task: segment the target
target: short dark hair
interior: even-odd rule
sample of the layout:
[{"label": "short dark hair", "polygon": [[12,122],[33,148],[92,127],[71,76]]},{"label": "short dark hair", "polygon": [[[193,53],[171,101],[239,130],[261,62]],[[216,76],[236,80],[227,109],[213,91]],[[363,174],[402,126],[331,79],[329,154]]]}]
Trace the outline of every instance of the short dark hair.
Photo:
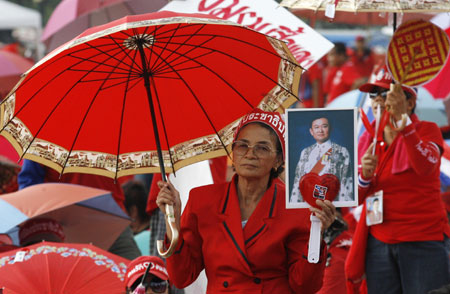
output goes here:
[{"label": "short dark hair", "polygon": [[347,48],[345,44],[346,43],[340,42],[336,42],[334,43],[335,47],[334,48],[336,53],[340,55],[348,56],[347,55]]},{"label": "short dark hair", "polygon": [[124,205],[129,214],[131,207],[136,206],[137,208],[138,216],[141,221],[149,220],[149,216],[146,212],[146,208],[148,199],[148,192],[145,187],[143,183],[139,181],[132,180],[123,185],[123,189],[125,197]]}]

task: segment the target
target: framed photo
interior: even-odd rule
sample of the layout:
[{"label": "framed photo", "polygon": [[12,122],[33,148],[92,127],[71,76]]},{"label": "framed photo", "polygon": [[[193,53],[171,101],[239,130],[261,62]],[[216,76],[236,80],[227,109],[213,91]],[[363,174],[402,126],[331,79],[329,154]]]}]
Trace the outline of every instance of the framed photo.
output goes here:
[{"label": "framed photo", "polygon": [[337,109],[325,109],[304,108],[300,109],[286,109],[286,116],[286,208],[307,208],[318,199],[334,199],[333,204],[337,207],[349,207],[358,205],[357,186],[357,133],[356,129],[357,113],[357,108]]}]

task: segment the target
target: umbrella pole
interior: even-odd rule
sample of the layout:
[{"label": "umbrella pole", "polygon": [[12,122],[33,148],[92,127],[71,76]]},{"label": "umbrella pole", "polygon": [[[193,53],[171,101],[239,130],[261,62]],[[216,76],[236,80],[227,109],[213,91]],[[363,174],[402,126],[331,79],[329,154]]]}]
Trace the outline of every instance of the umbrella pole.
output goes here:
[{"label": "umbrella pole", "polygon": [[[143,43],[141,39],[137,39],[136,42],[141,58],[143,72],[144,84],[147,94],[151,115],[155,140],[157,148],[158,158],[160,167],[160,171],[162,175],[162,179],[167,182],[165,171],[161,145],[160,143],[153,101],[150,86],[150,74],[147,68],[145,58],[145,54],[143,46]],[[176,227],[176,222],[174,213],[174,209],[172,205],[166,205],[165,208],[166,215],[168,218],[169,226],[171,230],[172,236],[170,245],[166,252],[164,249],[164,242],[160,240],[157,241],[157,245],[158,253],[164,258],[170,257],[175,250],[178,240],[179,233]]]}]

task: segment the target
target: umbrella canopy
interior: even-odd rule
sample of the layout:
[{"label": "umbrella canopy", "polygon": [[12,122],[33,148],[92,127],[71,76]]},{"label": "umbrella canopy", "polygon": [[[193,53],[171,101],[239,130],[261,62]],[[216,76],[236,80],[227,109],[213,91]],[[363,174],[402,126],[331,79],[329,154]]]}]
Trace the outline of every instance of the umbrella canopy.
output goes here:
[{"label": "umbrella canopy", "polygon": [[130,15],[146,13],[157,11],[167,4],[169,0],[77,0],[62,0],[52,13],[45,27],[41,38],[47,47],[47,51],[51,51],[59,46],[75,37],[87,29],[94,26],[102,25],[125,16]]},{"label": "umbrella canopy", "polygon": [[[5,252],[0,254],[0,286],[5,294],[12,294],[25,293],[32,294],[53,293],[78,294],[89,293],[119,294],[124,293],[124,286],[123,282],[129,260],[123,258],[89,244],[74,244],[43,242],[15,250]],[[15,258],[21,254],[17,252],[24,252],[23,258]]]},{"label": "umbrella canopy", "polygon": [[6,233],[31,218],[49,218],[57,221],[62,225],[66,242],[81,243],[91,243],[106,250],[110,247],[120,234],[130,223],[129,218],[121,209],[115,201],[109,191],[71,184],[51,183],[44,183],[30,186],[16,192],[0,195],[0,233]]},{"label": "umbrella canopy", "polygon": [[4,98],[10,91],[19,80],[21,75],[33,66],[33,62],[15,53],[4,50],[0,50],[0,100]]},{"label": "umbrella canopy", "polygon": [[15,90],[1,103],[0,131],[13,145],[20,155],[49,166],[60,172],[79,172],[99,174],[114,178],[130,174],[159,172],[162,166],[169,172],[191,163],[227,154],[224,147],[230,144],[239,119],[255,107],[270,111],[283,110],[297,100],[298,85],[302,69],[287,48],[285,43],[232,22],[201,14],[179,14],[165,11],[150,14],[129,16],[105,25],[90,29],[49,54],[25,74]]},{"label": "umbrella canopy", "polygon": [[[450,2],[447,0],[421,1],[401,0],[381,0],[377,1],[355,0],[340,0],[335,2],[335,11],[360,12],[409,12],[445,12],[450,10]],[[294,9],[326,10],[327,5],[331,2],[320,0],[283,0],[280,5]]]},{"label": "umbrella canopy", "polygon": [[[312,21],[321,20],[330,21],[334,23],[339,23],[356,25],[371,26],[384,26],[389,23],[389,19],[388,14],[384,13],[364,12],[351,12],[341,11],[335,15],[332,19],[326,16],[325,15],[325,11],[315,11],[311,9],[293,9],[291,12],[299,17],[305,18]],[[429,20],[436,15],[433,13],[404,13],[400,18],[404,21],[415,19],[420,19]]]}]

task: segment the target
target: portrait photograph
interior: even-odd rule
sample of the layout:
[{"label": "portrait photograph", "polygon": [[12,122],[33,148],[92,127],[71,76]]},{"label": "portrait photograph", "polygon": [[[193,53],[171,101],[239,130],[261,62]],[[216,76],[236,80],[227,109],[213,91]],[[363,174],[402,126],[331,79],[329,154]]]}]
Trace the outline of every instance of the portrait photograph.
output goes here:
[{"label": "portrait photograph", "polygon": [[286,208],[307,208],[318,199],[320,200],[331,199],[336,207],[352,207],[358,205],[357,186],[357,141],[356,128],[357,108],[335,109],[316,109],[306,108],[302,109],[286,109]]}]

